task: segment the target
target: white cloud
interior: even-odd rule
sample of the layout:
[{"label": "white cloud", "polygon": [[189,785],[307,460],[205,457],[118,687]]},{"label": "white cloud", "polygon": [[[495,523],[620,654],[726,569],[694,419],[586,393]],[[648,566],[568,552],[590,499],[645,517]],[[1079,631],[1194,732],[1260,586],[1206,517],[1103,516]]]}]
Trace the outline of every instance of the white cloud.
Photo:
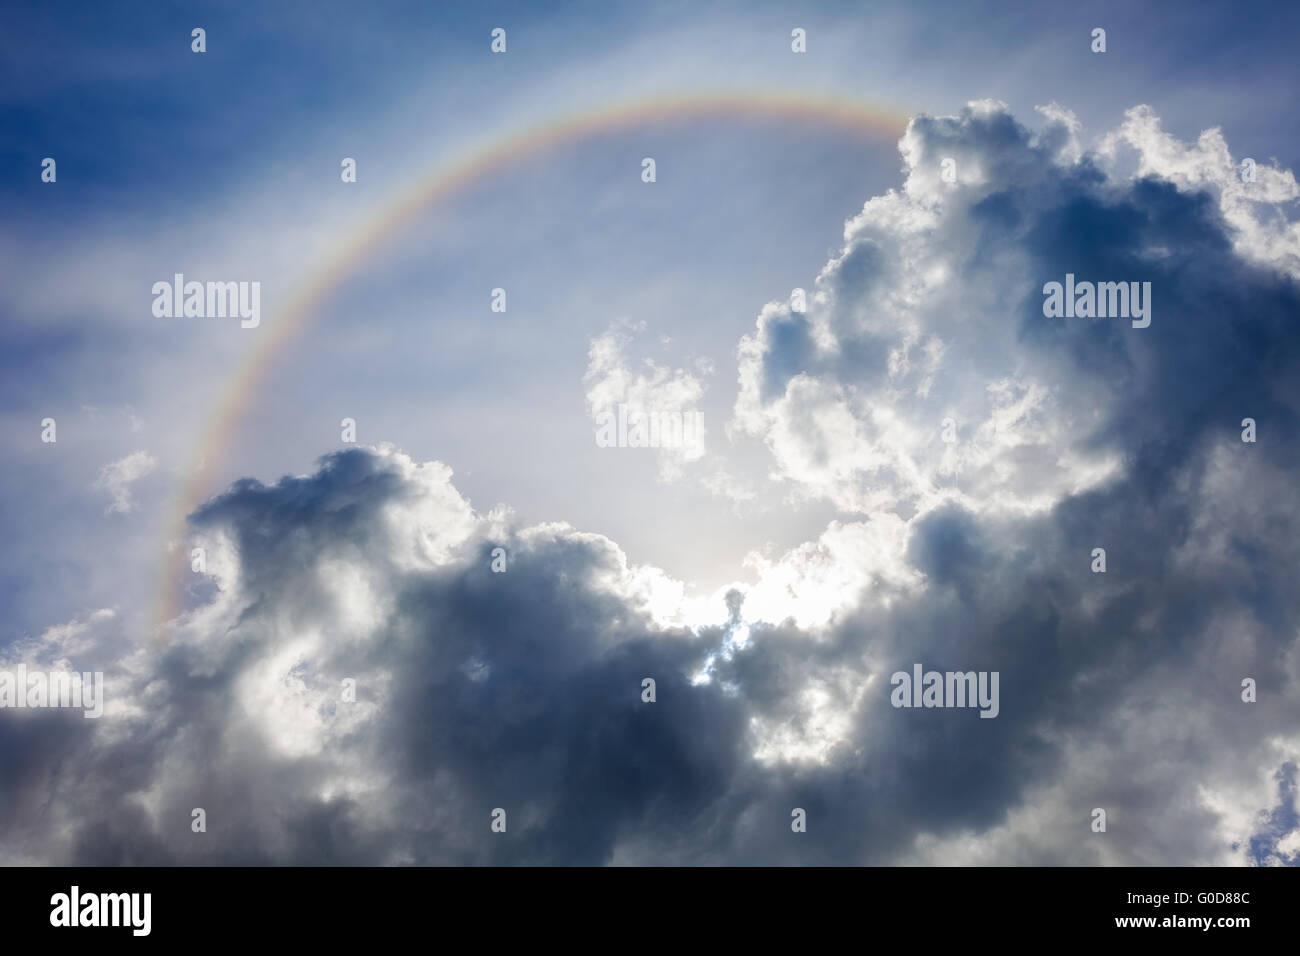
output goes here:
[{"label": "white cloud", "polygon": [[107,510],[110,513],[125,513],[134,509],[130,485],[149,474],[156,468],[157,462],[148,452],[142,450],[133,452],[122,458],[103,466],[94,487],[107,491],[111,500]]},{"label": "white cloud", "polygon": [[[634,430],[637,420],[655,423],[655,433],[647,423],[645,437],[630,439],[631,446],[648,441],[657,452],[661,479],[670,480],[678,477],[686,464],[697,461],[705,455],[706,433],[699,407],[705,388],[697,377],[683,369],[671,369],[646,358],[641,371],[629,368],[624,353],[636,333],[645,329],[643,324],[635,327],[614,327],[591,341],[588,366],[585,377],[587,406],[598,435],[602,427],[613,425],[619,441]],[[665,439],[657,437],[661,423]]]}]

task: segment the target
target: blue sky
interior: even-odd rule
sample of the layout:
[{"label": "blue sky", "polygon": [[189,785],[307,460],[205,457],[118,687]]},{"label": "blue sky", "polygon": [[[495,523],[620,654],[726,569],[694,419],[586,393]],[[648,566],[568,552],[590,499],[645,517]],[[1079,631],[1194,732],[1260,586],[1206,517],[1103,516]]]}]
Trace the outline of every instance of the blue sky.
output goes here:
[{"label": "blue sky", "polygon": [[[852,827],[830,796],[866,779],[883,814],[856,837],[810,850],[806,862],[1240,862],[1296,756],[1296,609],[1283,584],[1296,553],[1277,536],[1294,521],[1295,343],[1296,166],[1294,5],[1162,4],[724,4],[566,5],[288,2],[268,4],[28,4],[13,10],[2,43],[0,427],[10,459],[1,479],[0,648],[8,661],[74,650],[107,671],[135,715],[150,675],[172,675],[158,723],[111,739],[57,738],[103,761],[135,739],[141,766],[163,767],[170,742],[211,728],[177,673],[215,667],[304,814],[319,791],[352,827],[340,857],[373,862],[688,861],[701,827],[708,861],[784,861],[801,852],[747,830],[797,790]],[[433,171],[523,130],[621,102],[765,91],[860,102],[919,119],[904,139],[783,116],[715,115],[624,126],[527,154],[429,208],[334,280],[303,331],[277,356],[211,474],[190,528],[226,563],[195,583],[170,518],[229,385],[305,284],[391,202]],[[444,821],[410,847],[385,829],[386,808],[342,782],[397,733],[403,746],[487,712],[500,719],[476,751],[445,752],[442,773],[387,766],[402,800],[429,800],[428,785],[471,818],[493,786],[527,804],[529,773],[545,792],[524,849],[484,848]],[[684,703],[671,726],[627,731],[693,780],[617,810],[618,763],[571,738],[640,654]],[[1057,826],[1109,799],[1075,792],[1116,732],[1134,737],[1110,777],[1161,743],[1206,693],[1226,695],[1204,744],[1137,787],[1124,813],[1152,821],[1136,843],[1104,849]],[[1000,718],[943,733],[886,707],[888,674],[924,653],[970,668],[952,634],[969,634],[1010,695]],[[565,789],[517,756],[510,702],[523,687],[541,694],[563,757],[609,791],[608,826],[580,841],[546,828]],[[1038,287],[1071,271],[1156,285],[1153,329],[1044,325]],[[593,443],[595,405],[619,390],[702,417],[703,457]],[[348,726],[365,742],[322,782],[302,767],[342,718],[319,696],[346,646],[365,641],[376,711]],[[155,317],[150,287],[179,271],[193,279],[261,282],[262,323]],[[991,781],[964,805],[948,805],[914,754],[939,755],[969,735]],[[591,668],[536,670],[529,637],[472,597],[519,579],[519,591],[499,596]],[[149,813],[123,832],[137,859],[195,859],[158,815],[192,797],[157,787]],[[494,537],[547,562],[485,584],[473,576]],[[1068,554],[1087,554],[1104,527],[1112,530],[1110,589],[1070,577]],[[163,573],[191,585],[161,652],[151,617]],[[432,673],[450,702],[424,708],[399,666]],[[259,669],[241,675],[223,641],[242,620]],[[251,832],[232,833],[213,861],[261,860]],[[1271,688],[1245,723],[1235,688],[1249,673]],[[375,537],[399,513],[426,536],[418,545]],[[1252,412],[1267,442],[1222,444]],[[112,856],[89,838],[60,850],[67,862]],[[1196,810],[1156,826],[1173,785]],[[718,721],[704,754],[683,743],[699,719]],[[285,694],[313,715],[302,739],[279,703]],[[1247,156],[1262,169],[1249,195],[1231,171]],[[930,434],[951,414],[960,440],[950,454]],[[1092,705],[1059,696],[1096,683],[1109,689]],[[957,192],[935,178],[948,155],[957,157]],[[342,418],[356,419],[360,449],[339,442]],[[281,860],[308,861],[311,851],[286,837]],[[814,301],[805,316],[787,307],[796,286]],[[357,159],[358,182],[340,182],[341,158]],[[490,52],[494,27],[507,29],[507,53]],[[43,418],[57,420],[58,442],[40,442]],[[807,30],[807,53],[790,51],[793,28]],[[57,182],[40,181],[43,158],[57,159]],[[190,51],[192,28],[206,29],[207,52]],[[1107,52],[1090,51],[1092,28],[1106,29]],[[495,287],[508,290],[506,313],[488,307]],[[73,814],[72,782],[50,783]],[[656,182],[641,182],[644,156],[657,159]],[[25,727],[0,748],[31,747]],[[402,641],[425,628],[435,649]]]}]

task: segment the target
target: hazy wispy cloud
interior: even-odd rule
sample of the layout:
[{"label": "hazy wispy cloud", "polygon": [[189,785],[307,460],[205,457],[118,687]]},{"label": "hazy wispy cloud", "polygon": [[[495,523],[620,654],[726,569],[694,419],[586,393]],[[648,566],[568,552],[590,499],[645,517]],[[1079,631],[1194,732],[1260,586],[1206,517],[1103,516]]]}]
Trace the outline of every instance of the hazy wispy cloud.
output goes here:
[{"label": "hazy wispy cloud", "polygon": [[107,510],[111,513],[122,513],[132,511],[135,505],[131,492],[131,487],[133,483],[153,472],[157,465],[156,460],[147,451],[139,450],[103,466],[94,486],[109,493],[110,501]]},{"label": "hazy wispy cloud", "polygon": [[701,378],[683,369],[670,369],[647,357],[639,368],[630,367],[625,353],[645,324],[636,327],[615,326],[591,341],[585,378],[587,404],[598,444],[604,447],[654,448],[659,459],[659,474],[666,479],[678,478],[686,464],[699,460],[706,453],[707,431],[699,405],[705,391]]}]

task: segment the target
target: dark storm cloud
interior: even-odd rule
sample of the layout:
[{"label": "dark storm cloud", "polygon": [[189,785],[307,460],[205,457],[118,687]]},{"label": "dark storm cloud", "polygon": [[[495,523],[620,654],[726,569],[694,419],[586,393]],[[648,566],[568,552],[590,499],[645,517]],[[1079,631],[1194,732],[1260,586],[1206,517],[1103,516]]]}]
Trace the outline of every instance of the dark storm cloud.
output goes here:
[{"label": "dark storm cloud", "polygon": [[[1035,135],[987,103],[954,118],[917,120],[903,143],[910,170],[906,192],[870,203],[821,277],[807,317],[768,309],[742,350],[739,416],[767,440],[785,480],[854,514],[894,514],[909,524],[896,553],[834,552],[861,574],[845,611],[823,626],[747,618],[734,594],[718,601],[717,626],[671,627],[655,620],[644,577],[609,540],[561,525],[520,527],[507,515],[473,513],[441,465],[417,465],[390,448],[335,453],[308,477],[237,484],[193,515],[194,534],[210,549],[214,597],[177,621],[170,644],[137,652],[110,675],[125,707],[81,724],[43,715],[0,722],[4,841],[12,858],[88,863],[547,863],[1220,862],[1235,858],[1230,833],[1261,863],[1294,831],[1294,754],[1300,730],[1295,464],[1298,289],[1227,218],[1213,184],[1194,190],[1154,174],[1120,179],[1099,156],[1068,157],[1069,129],[1057,121]],[[1044,319],[1041,284],[1064,276],[1153,282],[1152,326],[1134,330],[1125,319]],[[891,707],[890,674],[912,668],[1000,673],[1000,713]],[[972,451],[960,494],[941,487],[935,435],[950,411]],[[937,176],[944,154],[973,177],[950,192]],[[811,428],[840,467],[800,459]],[[1074,482],[1060,458],[1105,465]],[[1260,441],[1240,442],[1240,419],[1257,419]],[[1259,703],[1242,703],[1240,680],[1258,680]],[[1108,810],[1108,833],[1090,832],[1092,808]],[[207,809],[208,833],[190,832],[192,808]],[[1092,548],[1106,548],[1107,573],[1090,572]],[[807,833],[791,832],[792,808],[808,811]],[[490,832],[490,813],[507,810],[507,833]],[[641,702],[642,678],[656,679],[657,701]],[[872,417],[881,407],[896,412],[902,431]],[[345,678],[357,680],[356,703],[340,700]],[[491,570],[499,546],[508,569]]]}]

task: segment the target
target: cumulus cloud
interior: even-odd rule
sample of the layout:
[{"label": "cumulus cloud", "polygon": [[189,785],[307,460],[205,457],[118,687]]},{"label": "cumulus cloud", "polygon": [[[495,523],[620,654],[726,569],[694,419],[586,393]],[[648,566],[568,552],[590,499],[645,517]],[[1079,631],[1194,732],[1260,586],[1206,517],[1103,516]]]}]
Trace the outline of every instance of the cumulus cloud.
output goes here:
[{"label": "cumulus cloud", "polygon": [[18,640],[0,650],[0,666],[11,667],[22,663],[34,667],[53,667],[66,670],[69,661],[75,658],[83,661],[103,650],[101,644],[108,629],[117,616],[115,609],[103,608],[91,612],[82,619],[76,619],[50,627],[35,637]]},{"label": "cumulus cloud", "polygon": [[[521,526],[507,510],[478,511],[455,489],[450,468],[384,447],[334,453],[307,477],[239,482],[191,516],[210,576],[162,645],[136,648],[113,663],[102,721],[0,720],[0,758],[15,769],[0,779],[0,851],[9,861],[247,863],[1292,863],[1296,852],[1295,769],[1300,758],[1300,596],[1296,596],[1299,295],[1284,212],[1295,195],[1291,174],[1260,165],[1257,191],[1239,191],[1217,133],[1188,146],[1169,139],[1148,109],[1085,149],[1078,123],[1059,105],[1042,109],[1037,130],[985,101],[953,117],[917,117],[901,142],[905,181],[846,223],[844,247],[817,276],[803,313],[771,303],[739,346],[733,427],[765,442],[775,476],[795,494],[835,504],[841,516],[803,546],[750,556],[750,578],[701,598],[657,568],[636,565],[609,539],[558,523]],[[996,720],[970,710],[892,708],[889,677],[917,662],[932,670],[998,671],[1002,699]],[[1065,276],[1153,283],[1152,323],[1044,317],[1041,287]],[[701,386],[684,371],[629,371],[614,333],[592,342],[588,406],[639,396],[694,408]],[[208,834],[189,831],[193,807],[208,810]],[[508,811],[507,835],[488,829],[496,807]],[[792,808],[807,810],[808,832],[791,832]],[[1107,833],[1091,832],[1093,808],[1107,810]],[[1240,440],[1244,417],[1256,419],[1258,442]],[[1243,678],[1257,682],[1258,702],[1242,701]],[[1107,572],[1091,572],[1096,547],[1107,551]],[[641,701],[643,678],[656,680],[655,703]]]}]

